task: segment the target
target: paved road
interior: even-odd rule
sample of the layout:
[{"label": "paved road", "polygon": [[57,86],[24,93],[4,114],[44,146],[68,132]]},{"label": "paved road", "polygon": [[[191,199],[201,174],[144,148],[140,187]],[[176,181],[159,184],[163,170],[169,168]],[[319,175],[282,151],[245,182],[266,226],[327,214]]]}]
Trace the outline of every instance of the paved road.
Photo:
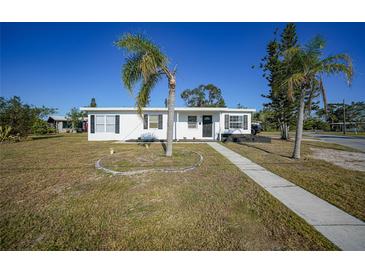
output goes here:
[{"label": "paved road", "polygon": [[365,152],[365,137],[348,136],[330,135],[321,134],[305,133],[305,136],[309,136],[317,138],[325,142],[332,143],[334,143],[346,146],[360,150],[364,152]]}]

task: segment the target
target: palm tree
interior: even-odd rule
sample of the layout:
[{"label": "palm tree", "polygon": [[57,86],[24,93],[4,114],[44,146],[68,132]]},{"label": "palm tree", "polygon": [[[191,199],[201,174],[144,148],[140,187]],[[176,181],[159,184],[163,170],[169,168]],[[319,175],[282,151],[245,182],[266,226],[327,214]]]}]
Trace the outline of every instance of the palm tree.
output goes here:
[{"label": "palm tree", "polygon": [[322,96],[325,110],[327,105],[326,93],[322,79],[323,75],[330,75],[342,73],[346,76],[348,85],[351,85],[353,74],[353,70],[351,58],[345,54],[339,54],[330,56],[326,58],[322,58],[325,42],[321,37],[317,36],[304,47],[294,47],[287,50],[284,54],[284,63],[286,68],[291,70],[290,76],[282,84],[287,85],[288,91],[288,96],[292,101],[295,97],[299,97],[299,105],[297,117],[297,123],[294,149],[292,157],[296,159],[300,159],[300,154],[303,126],[305,103],[306,98],[307,100],[307,104],[311,106],[311,101],[319,91]]},{"label": "palm tree", "polygon": [[122,81],[131,94],[133,94],[133,89],[136,84],[141,83],[140,88],[136,97],[136,104],[139,115],[142,115],[143,109],[149,102],[152,89],[163,76],[167,77],[169,91],[167,103],[168,107],[167,141],[166,156],[172,156],[173,125],[174,117],[175,94],[176,78],[175,79],[176,69],[172,70],[168,69],[168,58],[161,50],[161,49],[150,40],[141,35],[136,35],[128,33],[123,36],[123,37],[114,43],[119,48],[125,49],[128,53],[124,64],[122,70]]}]

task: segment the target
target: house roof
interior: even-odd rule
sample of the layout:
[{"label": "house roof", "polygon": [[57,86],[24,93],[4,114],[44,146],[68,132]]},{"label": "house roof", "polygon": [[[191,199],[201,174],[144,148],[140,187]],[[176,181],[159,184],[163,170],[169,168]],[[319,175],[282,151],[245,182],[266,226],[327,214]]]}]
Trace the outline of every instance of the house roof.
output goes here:
[{"label": "house roof", "polygon": [[[233,108],[209,107],[175,107],[175,111],[184,112],[254,112],[257,110],[255,109]],[[106,111],[120,111],[133,112],[137,111],[137,108],[133,107],[81,107],[80,110],[85,111],[91,112]],[[142,110],[146,111],[150,111],[167,112],[168,110],[167,108],[157,107],[147,107]]]},{"label": "house roof", "polygon": [[55,121],[67,121],[67,120],[66,116],[60,115],[52,115],[51,117],[50,115],[48,119],[50,119],[50,118],[54,120]]}]

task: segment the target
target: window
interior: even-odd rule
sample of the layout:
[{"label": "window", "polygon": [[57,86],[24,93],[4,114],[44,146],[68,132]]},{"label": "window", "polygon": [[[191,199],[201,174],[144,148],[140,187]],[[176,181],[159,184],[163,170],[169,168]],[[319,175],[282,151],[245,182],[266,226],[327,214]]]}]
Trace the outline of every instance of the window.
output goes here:
[{"label": "window", "polygon": [[149,128],[153,129],[157,129],[158,127],[159,116],[157,115],[149,115]]},{"label": "window", "polygon": [[105,116],[103,115],[96,115],[96,132],[105,132]]},{"label": "window", "polygon": [[229,128],[234,129],[242,129],[247,130],[248,128],[248,124],[247,115],[229,115]]},{"label": "window", "polygon": [[62,128],[67,129],[71,127],[69,122],[67,121],[62,121]]},{"label": "window", "polygon": [[197,128],[197,116],[188,116],[188,128]]},{"label": "window", "polygon": [[100,132],[115,133],[119,133],[119,125],[120,119],[119,115],[92,115],[90,116],[91,120],[91,133]]},{"label": "window", "polygon": [[229,118],[230,118],[229,122],[230,120],[230,125],[229,127],[233,129],[236,129],[243,128],[243,116],[231,116],[230,114]]},{"label": "window", "polygon": [[115,133],[115,115],[107,115],[106,118],[106,132],[110,132]]}]

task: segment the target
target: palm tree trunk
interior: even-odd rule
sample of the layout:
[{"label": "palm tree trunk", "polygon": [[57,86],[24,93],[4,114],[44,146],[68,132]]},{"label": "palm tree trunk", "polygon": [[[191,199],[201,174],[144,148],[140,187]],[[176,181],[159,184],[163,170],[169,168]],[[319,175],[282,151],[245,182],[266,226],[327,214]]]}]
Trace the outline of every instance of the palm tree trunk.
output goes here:
[{"label": "palm tree trunk", "polygon": [[294,149],[292,157],[295,159],[300,159],[301,144],[302,138],[303,129],[304,111],[304,103],[305,91],[303,90],[302,89],[300,97],[300,101],[298,113],[297,120],[296,132]]},{"label": "palm tree trunk", "polygon": [[167,141],[166,156],[170,157],[171,155],[172,157],[172,152],[173,132],[174,116],[175,96],[175,90],[176,82],[175,78],[172,74],[168,79],[169,83],[168,82],[169,90],[169,94],[167,102],[168,106],[168,113],[167,134]]}]

